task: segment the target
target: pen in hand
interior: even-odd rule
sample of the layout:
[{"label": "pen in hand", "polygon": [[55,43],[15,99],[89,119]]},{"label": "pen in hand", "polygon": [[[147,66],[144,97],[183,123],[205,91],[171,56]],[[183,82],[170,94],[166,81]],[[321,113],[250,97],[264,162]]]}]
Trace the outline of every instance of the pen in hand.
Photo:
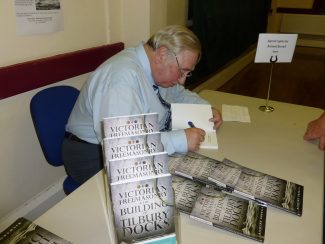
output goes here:
[{"label": "pen in hand", "polygon": [[192,128],[196,128],[193,122],[189,121],[188,120],[188,125]]}]

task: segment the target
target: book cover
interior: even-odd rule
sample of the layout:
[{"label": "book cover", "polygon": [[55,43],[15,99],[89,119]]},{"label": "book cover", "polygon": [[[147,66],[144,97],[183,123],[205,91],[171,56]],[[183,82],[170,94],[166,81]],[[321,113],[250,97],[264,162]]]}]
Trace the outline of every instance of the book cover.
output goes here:
[{"label": "book cover", "polygon": [[27,219],[22,217],[18,219],[5,230],[0,234],[0,243],[5,244],[19,244],[42,243],[47,243],[68,244],[72,243],[68,241],[43,228],[39,226]]},{"label": "book cover", "polygon": [[229,160],[223,160],[222,162],[218,162],[218,163],[214,169],[210,174],[208,178],[210,180],[222,187],[226,188],[231,191],[233,190],[237,183],[239,179],[241,172],[241,166]]},{"label": "book cover", "polygon": [[103,146],[105,161],[107,160],[144,155],[147,155],[159,152],[163,152],[164,150],[163,144],[161,142],[161,135],[158,131],[157,133],[144,134],[140,135],[126,137],[112,138],[103,138]]},{"label": "book cover", "polygon": [[181,212],[188,214],[190,214],[199,193],[200,193],[201,189],[203,186],[201,183],[190,180],[179,176],[173,175],[172,180],[172,184],[175,194],[175,200],[176,208]]},{"label": "book cover", "polygon": [[301,217],[303,209],[303,204],[304,186],[263,173],[243,166],[228,159],[224,159],[222,162],[194,153],[190,153],[186,155],[170,155],[170,168],[172,164],[172,173],[182,176],[189,179],[203,183],[219,190],[232,193],[237,196],[256,201],[287,211]]},{"label": "book cover", "polygon": [[179,164],[181,164],[183,160],[181,159],[186,155],[179,153],[175,153],[171,155],[168,155],[168,161],[169,167],[168,165],[169,171],[169,173],[173,174],[174,175],[175,175],[175,171]]},{"label": "book cover", "polygon": [[[241,173],[237,182],[234,188],[234,193],[235,193],[244,197],[256,200],[289,212],[299,216],[303,215],[302,214],[303,208],[303,204],[304,186],[291,182],[257,171],[241,166]],[[231,160],[225,159],[226,162]]]},{"label": "book cover", "polygon": [[[178,164],[179,163],[175,160],[171,161],[171,160],[168,160],[168,164],[169,172],[170,173],[174,175],[175,173],[176,168]],[[170,159],[170,157],[168,158]]]},{"label": "book cover", "polygon": [[141,114],[124,116],[112,117],[108,117],[103,119],[103,129],[105,138],[109,138],[129,136],[144,134],[148,133],[159,132],[158,113],[149,113],[145,114]]},{"label": "book cover", "polygon": [[264,242],[266,217],[267,210],[266,206],[258,203],[254,201],[250,201],[240,198],[209,188],[203,187],[195,203],[190,216],[192,218],[207,224],[213,226],[253,239],[257,241]]},{"label": "book cover", "polygon": [[124,242],[129,243],[142,241],[149,238],[158,237],[163,237],[175,233],[175,225],[174,196],[172,186],[172,176],[169,174],[144,178],[140,180],[134,180],[122,181],[110,184],[112,204],[114,215],[115,229],[117,237],[118,243]]},{"label": "book cover", "polygon": [[168,164],[168,157],[167,152],[162,152],[156,153],[150,155],[142,156],[138,156],[134,157],[117,159],[107,160],[104,164],[109,164],[108,168],[109,168],[108,174],[109,180],[112,183],[119,181],[133,179],[139,179],[143,177],[152,176],[161,174],[165,174],[169,173]]},{"label": "book cover", "polygon": [[174,164],[177,165],[174,171],[176,175],[182,176],[186,178],[206,184],[217,186],[216,184],[208,180],[210,174],[217,166],[220,162],[216,160],[194,153],[189,153],[185,155],[178,155],[180,154],[170,156],[170,164]]},{"label": "book cover", "polygon": [[281,179],[265,174],[259,172],[255,173],[249,170],[244,170],[243,169],[236,186],[234,192],[245,197],[251,198],[269,205],[289,212],[300,216],[302,215],[303,207],[303,197],[304,187],[295,183],[289,182],[285,180]]}]

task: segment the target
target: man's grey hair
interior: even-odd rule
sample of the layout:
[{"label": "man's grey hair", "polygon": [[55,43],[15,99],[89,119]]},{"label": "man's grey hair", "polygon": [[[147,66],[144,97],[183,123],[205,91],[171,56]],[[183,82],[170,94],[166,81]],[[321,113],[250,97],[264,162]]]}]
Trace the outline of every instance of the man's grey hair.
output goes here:
[{"label": "man's grey hair", "polygon": [[148,39],[147,43],[154,51],[163,45],[165,47],[176,55],[182,51],[187,50],[197,52],[199,58],[201,55],[201,45],[200,41],[196,35],[190,30],[184,26],[178,25],[172,25],[164,28],[160,30],[154,34]]}]

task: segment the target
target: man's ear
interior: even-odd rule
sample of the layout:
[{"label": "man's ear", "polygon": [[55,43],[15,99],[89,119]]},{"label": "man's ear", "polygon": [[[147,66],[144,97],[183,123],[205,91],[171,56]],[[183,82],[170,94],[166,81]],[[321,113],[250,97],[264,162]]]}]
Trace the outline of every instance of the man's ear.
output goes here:
[{"label": "man's ear", "polygon": [[157,48],[155,52],[155,61],[157,62],[164,63],[167,58],[169,54],[169,50],[164,46],[160,46],[162,47]]}]

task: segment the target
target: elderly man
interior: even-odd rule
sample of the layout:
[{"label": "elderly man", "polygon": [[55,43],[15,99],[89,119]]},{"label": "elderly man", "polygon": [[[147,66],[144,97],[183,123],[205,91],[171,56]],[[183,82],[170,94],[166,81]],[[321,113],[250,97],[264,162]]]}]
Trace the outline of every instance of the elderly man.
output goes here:
[{"label": "elderly man", "polygon": [[[204,139],[205,131],[199,128],[190,128],[183,130],[170,131],[171,119],[170,103],[195,103],[206,104],[207,102],[194,93],[186,90],[183,86],[186,80],[191,74],[200,58],[201,52],[200,42],[193,32],[182,26],[175,25],[166,27],[156,33],[145,43],[141,43],[136,47],[126,49],[106,61],[97,68],[83,87],[66,126],[67,135],[63,145],[63,158],[67,172],[77,181],[81,183],[88,179],[102,168],[102,153],[100,143],[102,139],[101,121],[106,117],[158,112],[159,116],[159,125],[161,133],[161,139],[165,150],[170,154],[177,152],[184,153],[197,150]],[[222,122],[220,111],[212,108],[214,127],[218,128]]]}]

